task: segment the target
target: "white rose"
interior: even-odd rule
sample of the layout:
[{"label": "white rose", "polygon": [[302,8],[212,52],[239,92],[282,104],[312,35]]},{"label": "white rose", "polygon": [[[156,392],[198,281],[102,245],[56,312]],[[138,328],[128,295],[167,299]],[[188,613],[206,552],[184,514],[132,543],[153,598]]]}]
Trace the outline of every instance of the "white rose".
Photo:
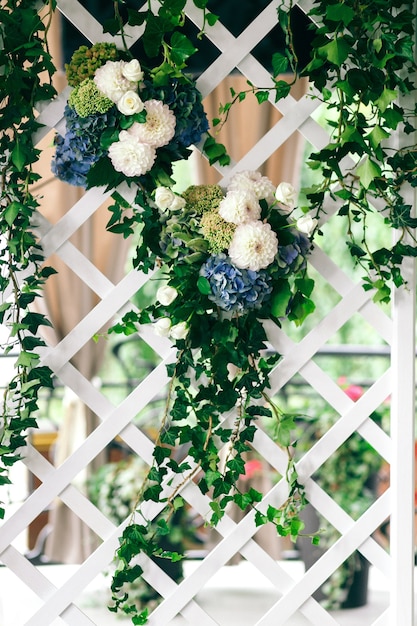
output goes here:
[{"label": "white rose", "polygon": [[165,210],[170,208],[174,200],[175,196],[174,192],[169,188],[161,186],[156,189],[155,194],[155,202],[157,206],[160,210]]},{"label": "white rose", "polygon": [[181,196],[174,194],[174,199],[170,207],[168,208],[173,211],[184,208],[186,204],[186,200]]},{"label": "white rose", "polygon": [[285,182],[281,182],[278,186],[275,192],[275,197],[277,201],[281,203],[290,208],[294,207],[297,197],[297,193],[295,188],[289,183]]},{"label": "white rose", "polygon": [[144,104],[139,96],[135,91],[129,90],[119,99],[117,103],[117,107],[120,112],[125,115],[130,115],[141,112],[144,108]]},{"label": "white rose", "polygon": [[161,186],[156,189],[155,194],[155,202],[158,208],[163,211],[167,209],[174,210],[180,209],[184,207],[186,203],[185,199],[178,195],[174,193],[171,189],[166,187]]},{"label": "white rose", "polygon": [[169,334],[173,339],[178,340],[185,339],[189,331],[189,328],[186,322],[180,322],[173,326],[172,326],[171,330]]},{"label": "white rose", "polygon": [[156,296],[158,302],[164,306],[168,306],[170,304],[175,300],[178,295],[178,293],[175,288],[168,285],[164,285],[158,289]]},{"label": "white rose", "polygon": [[307,214],[303,216],[298,219],[296,225],[298,230],[308,236],[312,234],[318,223],[318,219],[314,218]]},{"label": "white rose", "polygon": [[170,333],[171,326],[171,322],[169,318],[165,317],[164,318],[160,318],[156,320],[153,324],[153,329],[156,335],[163,337],[167,337]]},{"label": "white rose", "polygon": [[141,68],[139,61],[137,59],[133,59],[128,62],[123,66],[122,71],[123,76],[129,80],[135,82],[139,82],[143,80],[144,74]]}]

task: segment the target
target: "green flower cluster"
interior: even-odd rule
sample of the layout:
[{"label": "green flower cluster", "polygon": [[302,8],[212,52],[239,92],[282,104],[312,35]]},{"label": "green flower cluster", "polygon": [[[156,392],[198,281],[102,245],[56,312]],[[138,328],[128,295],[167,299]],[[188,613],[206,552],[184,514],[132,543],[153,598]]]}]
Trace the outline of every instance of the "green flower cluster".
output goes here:
[{"label": "green flower cluster", "polygon": [[93,78],[96,70],[103,65],[108,60],[114,61],[119,60],[119,53],[114,43],[99,42],[90,47],[84,46],[80,46],[73,54],[70,63],[65,64],[65,68],[68,84],[74,87],[78,85],[88,78]]},{"label": "green flower cluster", "polygon": [[216,209],[220,203],[224,196],[222,189],[219,185],[209,184],[205,185],[190,185],[182,195],[182,197],[186,200],[187,208],[194,210],[196,214],[200,215],[206,211]]},{"label": "green flower cluster", "polygon": [[89,115],[100,114],[104,114],[112,107],[114,103],[98,89],[94,81],[90,78],[86,79],[72,90],[68,102],[71,108],[75,109],[76,113],[81,117],[88,117]]},{"label": "green flower cluster", "polygon": [[200,224],[202,233],[208,243],[210,253],[215,254],[220,254],[223,250],[228,248],[232,240],[236,225],[225,221],[220,215],[216,209],[212,211],[206,211],[202,216]]}]

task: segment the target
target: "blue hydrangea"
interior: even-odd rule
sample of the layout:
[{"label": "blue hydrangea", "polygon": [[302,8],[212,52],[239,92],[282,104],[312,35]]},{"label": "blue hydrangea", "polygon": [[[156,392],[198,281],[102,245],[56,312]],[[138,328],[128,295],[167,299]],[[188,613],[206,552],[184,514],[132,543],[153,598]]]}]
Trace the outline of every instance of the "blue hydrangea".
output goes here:
[{"label": "blue hydrangea", "polygon": [[261,308],[264,302],[268,300],[272,291],[272,280],[266,270],[255,271],[244,269],[240,269],[233,265],[230,260],[224,253],[217,255],[212,255],[201,268],[200,274],[208,280],[212,291],[208,296],[211,301],[225,311],[242,312]]},{"label": "blue hydrangea", "polygon": [[102,132],[107,128],[114,127],[116,122],[116,117],[113,109],[104,114],[92,115],[82,118],[72,108],[67,105],[64,114],[66,125],[66,132],[64,136],[57,135],[55,142],[56,148],[51,165],[52,172],[60,179],[72,185],[87,187],[86,177],[91,167],[105,154],[105,150],[99,145]]},{"label": "blue hydrangea", "polygon": [[201,101],[201,93],[198,91],[193,83],[184,83],[173,80],[169,85],[156,87],[146,82],[147,91],[146,98],[155,98],[163,101],[173,112],[176,118],[176,124],[175,135],[172,141],[179,144],[183,147],[187,147],[195,143],[199,142],[203,134],[208,130],[209,126],[208,120]]},{"label": "blue hydrangea", "polygon": [[295,229],[291,229],[291,232],[294,238],[290,244],[278,246],[277,260],[279,269],[278,275],[286,275],[290,273],[294,273],[305,268],[306,262],[306,258],[309,252],[311,245],[311,243],[307,236]]}]

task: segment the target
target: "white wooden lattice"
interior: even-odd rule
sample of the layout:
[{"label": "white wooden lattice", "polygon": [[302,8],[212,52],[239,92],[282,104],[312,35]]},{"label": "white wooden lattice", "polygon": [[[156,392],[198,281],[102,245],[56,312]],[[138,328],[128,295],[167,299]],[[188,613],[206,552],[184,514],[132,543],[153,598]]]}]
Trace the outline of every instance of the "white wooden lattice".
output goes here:
[{"label": "white wooden lattice", "polygon": [[[146,578],[165,599],[150,616],[149,626],[163,626],[180,613],[189,625],[214,626],[217,622],[200,607],[196,595],[221,567],[238,552],[255,566],[277,589],[282,597],[257,621],[257,626],[283,626],[297,610],[312,624],[330,626],[338,622],[310,596],[356,548],[391,582],[391,606],[373,622],[381,626],[410,626],[413,622],[413,553],[414,359],[414,269],[408,267],[410,290],[396,293],[392,320],[373,303],[371,297],[317,246],[309,262],[340,296],[340,301],[298,344],[272,324],[266,324],[271,344],[283,357],[271,377],[272,390],[277,393],[297,372],[342,416],[335,425],[299,462],[298,471],[312,505],[340,531],[341,537],[298,583],[253,539],[256,529],[251,512],[238,523],[226,515],[217,528],[222,539],[200,563],[193,573],[177,586],[155,563],[142,559]],[[147,463],[152,459],[152,443],[132,422],[133,417],[155,397],[167,382],[165,366],[174,355],[170,343],[143,328],[140,334],[160,356],[160,364],[116,407],[70,363],[71,358],[112,318],[131,308],[130,299],[150,277],[132,270],[117,284],[113,284],[69,241],[72,234],[89,219],[107,197],[101,190],[91,189],[54,227],[41,217],[39,227],[46,256],[56,253],[99,298],[99,302],[58,345],[45,349],[41,359],[102,421],[70,458],[56,469],[30,445],[23,463],[43,483],[0,528],[0,559],[43,601],[39,609],[26,621],[27,626],[47,626],[60,616],[64,623],[76,626],[92,625],[92,621],[77,606],[76,597],[112,560],[120,532],[71,482],[117,435]],[[14,539],[58,496],[103,540],[99,547],[59,589],[11,545]],[[356,523],[312,480],[311,474],[356,430],[391,464],[392,485]],[[313,359],[317,352],[355,313],[360,315],[392,349],[392,365],[355,404]],[[203,95],[207,95],[236,68],[254,84],[269,85],[269,73],[250,53],[275,24],[278,2],[273,0],[237,39],[219,22],[206,33],[221,54],[197,81]],[[223,172],[226,180],[237,170],[256,169],[296,131],[318,149],[327,143],[327,134],[311,117],[319,103],[306,96],[297,101],[290,96],[275,105],[284,117],[239,161]],[[58,9],[92,42],[110,40],[96,20],[75,0],[58,0]],[[62,131],[64,106],[67,96],[66,89],[38,115],[45,127],[39,131],[39,141],[53,128]],[[282,475],[287,457],[263,431],[257,432],[253,448]],[[393,426],[390,438],[368,416],[392,393]],[[181,492],[192,508],[205,517],[209,511],[208,500],[191,481]],[[391,555],[372,538],[373,533],[391,514]],[[286,486],[282,480],[265,495],[262,506],[279,506],[286,498]],[[190,1],[186,15],[198,24],[202,16]],[[131,30],[132,43],[141,35],[141,29]],[[158,506],[150,502],[149,515],[157,515]],[[120,191],[127,199],[131,192],[123,187]]]}]

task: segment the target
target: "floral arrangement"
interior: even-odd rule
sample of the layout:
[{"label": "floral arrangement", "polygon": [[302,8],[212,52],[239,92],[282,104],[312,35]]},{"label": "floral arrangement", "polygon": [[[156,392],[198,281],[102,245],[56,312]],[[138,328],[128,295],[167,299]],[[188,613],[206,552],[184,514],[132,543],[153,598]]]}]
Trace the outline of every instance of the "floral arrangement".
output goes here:
[{"label": "floral arrangement", "polygon": [[119,50],[112,43],[97,43],[90,48],[83,46],[75,51],[70,62],[66,67],[67,81],[72,88],[64,113],[66,128],[65,136],[58,135],[56,139],[56,150],[52,163],[52,171],[60,179],[73,185],[84,187],[106,185],[110,190],[123,181],[133,182],[151,190],[158,184],[171,184],[172,162],[189,157],[189,145],[199,142],[209,127],[201,100],[201,96],[194,84],[185,74],[150,70],[142,67],[138,60]]},{"label": "floral arrangement", "polygon": [[[286,318],[300,324],[314,308],[311,296],[313,281],[307,276],[307,258],[312,246],[311,235],[317,223],[309,214],[295,219],[296,190],[287,182],[276,186],[258,171],[243,171],[232,176],[226,188],[216,185],[192,185],[181,194],[163,185],[156,188],[148,213],[142,212],[142,241],[138,246],[136,265],[140,268],[157,267],[155,302],[142,310],[128,312],[109,332],[132,334],[138,325],[151,324],[156,333],[170,338],[177,347],[177,360],[167,368],[171,378],[166,404],[154,450],[154,461],[139,491],[137,517],[124,531],[118,551],[120,563],[112,582],[114,609],[130,613],[123,582],[141,574],[140,566],[134,564],[134,556],[142,552],[152,557],[181,558],[180,554],[163,550],[159,542],[169,530],[171,517],[184,503],[180,491],[192,479],[204,494],[210,492],[211,524],[216,525],[231,502],[242,509],[255,508],[256,525],[272,522],[280,535],[296,538],[302,531],[303,523],[299,515],[306,502],[303,486],[299,482],[292,456],[291,422],[268,395],[269,375],[280,356],[268,353],[268,342],[263,320],[272,320],[279,326]],[[288,500],[280,507],[269,506],[267,513],[256,508],[263,495],[251,487],[243,493],[237,481],[247,472],[246,456],[256,431],[256,420],[265,417],[277,421],[281,445],[288,453],[288,467],[284,479],[288,485]],[[156,530],[145,514],[147,501],[158,502],[162,508]],[[178,458],[178,446],[187,452]],[[166,486],[169,473],[174,475]]]}]

